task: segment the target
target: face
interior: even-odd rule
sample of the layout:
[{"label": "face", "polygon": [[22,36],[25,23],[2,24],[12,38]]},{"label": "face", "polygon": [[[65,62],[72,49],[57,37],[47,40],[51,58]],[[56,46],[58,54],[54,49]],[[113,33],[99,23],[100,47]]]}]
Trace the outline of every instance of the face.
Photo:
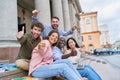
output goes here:
[{"label": "face", "polygon": [[48,35],[48,39],[51,45],[56,43],[58,40],[58,34],[56,33],[52,33],[49,37]]},{"label": "face", "polygon": [[58,29],[59,20],[55,18],[53,18],[51,22],[51,24],[53,28],[54,29]]},{"label": "face", "polygon": [[40,35],[42,31],[42,29],[35,26],[34,26],[32,30],[31,28],[31,31],[33,35],[34,39],[38,38]]},{"label": "face", "polygon": [[72,49],[76,48],[75,47],[75,43],[71,38],[68,42],[69,47]]},{"label": "face", "polygon": [[64,38],[60,38],[59,44],[60,48],[63,48],[65,45],[65,39]]}]

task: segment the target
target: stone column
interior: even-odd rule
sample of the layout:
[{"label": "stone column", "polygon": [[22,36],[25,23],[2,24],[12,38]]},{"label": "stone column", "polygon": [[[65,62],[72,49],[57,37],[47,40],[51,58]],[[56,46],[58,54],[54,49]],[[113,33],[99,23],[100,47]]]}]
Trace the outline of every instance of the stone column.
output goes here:
[{"label": "stone column", "polygon": [[16,61],[16,57],[18,54],[19,46],[20,46],[17,42],[16,35],[18,31],[17,15],[17,0],[1,0],[0,3],[0,11],[1,9],[0,14],[0,61],[8,63],[14,63],[15,59]]},{"label": "stone column", "polygon": [[17,15],[17,0],[11,0],[13,1],[9,0],[1,0],[0,3],[0,11],[1,9],[0,14],[0,45],[1,43],[0,47],[1,46],[3,45],[4,47],[5,45],[8,46],[12,46],[9,44],[14,43],[15,40],[16,42],[16,35],[18,31]]},{"label": "stone column", "polygon": [[52,16],[56,16],[59,17],[60,21],[59,28],[63,29],[64,30],[63,15],[62,5],[62,1],[60,0],[52,0],[52,14],[53,12]]},{"label": "stone column", "polygon": [[62,0],[63,8],[63,13],[64,23],[64,27],[66,31],[70,29],[71,27],[70,22],[70,18],[69,9],[68,0]]},{"label": "stone column", "polygon": [[51,24],[51,20],[50,7],[50,1],[48,0],[35,0],[35,8],[41,11],[40,12],[38,15],[40,23],[41,22],[45,24],[50,25]]},{"label": "stone column", "polygon": [[70,23],[72,26],[74,21],[75,23],[74,14],[74,10],[72,2],[72,0],[70,0],[68,1],[69,5],[69,9],[70,19]]}]

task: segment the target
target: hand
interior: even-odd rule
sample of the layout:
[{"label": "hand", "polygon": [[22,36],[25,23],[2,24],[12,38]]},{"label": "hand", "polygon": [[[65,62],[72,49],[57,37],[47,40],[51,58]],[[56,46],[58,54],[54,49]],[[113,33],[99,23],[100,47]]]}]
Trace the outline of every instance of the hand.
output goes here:
[{"label": "hand", "polygon": [[40,11],[36,9],[32,11],[33,16],[36,17]]},{"label": "hand", "polygon": [[17,37],[16,35],[17,39],[23,38],[22,37],[24,34],[24,25],[22,28],[22,31],[18,32]]},{"label": "hand", "polygon": [[84,52],[84,49],[82,48],[79,49],[80,52]]},{"label": "hand", "polygon": [[76,56],[77,55],[77,51],[76,50],[72,50],[70,54],[72,55],[70,56]]},{"label": "hand", "polygon": [[44,44],[43,39],[41,35],[40,37],[41,41],[40,42],[38,45],[38,49],[40,49],[40,50],[45,48],[45,42]]},{"label": "hand", "polygon": [[65,46],[63,49],[64,54],[65,53],[67,53],[67,50]]},{"label": "hand", "polygon": [[79,27],[74,23],[72,27],[72,29],[73,31]]}]

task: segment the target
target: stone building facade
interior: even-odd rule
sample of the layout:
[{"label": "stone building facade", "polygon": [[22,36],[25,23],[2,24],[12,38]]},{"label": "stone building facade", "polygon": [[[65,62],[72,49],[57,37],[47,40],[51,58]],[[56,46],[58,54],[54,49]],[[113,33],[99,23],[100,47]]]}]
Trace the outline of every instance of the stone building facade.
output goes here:
[{"label": "stone building facade", "polygon": [[102,24],[104,25],[100,25],[99,28],[99,29],[101,33],[101,45],[105,45],[110,44],[110,36],[109,29],[107,24]]},{"label": "stone building facade", "polygon": [[[60,28],[66,31],[66,30],[70,29],[73,23],[77,23],[78,27],[80,24],[79,25],[80,18],[79,13],[82,12],[81,7],[79,1],[80,0],[1,0],[0,3],[0,37],[0,61],[6,61],[10,63],[14,62],[16,57],[18,53],[18,51],[20,46],[16,39],[16,35],[18,31],[18,25],[23,24],[26,26],[26,32],[29,32],[30,30],[32,11],[32,10],[36,9],[40,10],[40,12],[38,16],[39,17],[39,21],[43,23],[44,24],[50,25],[52,16],[56,16],[60,18],[60,23],[59,28]],[[80,28],[78,28],[72,36],[73,36],[78,40],[80,40]]]},{"label": "stone building facade", "polygon": [[81,22],[81,31],[82,35],[81,33],[82,37],[82,43],[84,46],[86,51],[92,53],[93,53],[93,50],[97,48],[101,48],[100,39],[101,32],[99,31],[97,19],[97,12],[88,12],[90,13],[86,13],[80,14]]}]

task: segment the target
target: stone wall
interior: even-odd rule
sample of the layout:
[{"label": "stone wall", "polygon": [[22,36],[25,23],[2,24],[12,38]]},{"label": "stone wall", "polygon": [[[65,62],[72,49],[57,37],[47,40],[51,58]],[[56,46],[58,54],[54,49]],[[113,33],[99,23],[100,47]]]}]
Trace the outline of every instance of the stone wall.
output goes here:
[{"label": "stone wall", "polygon": [[[18,54],[18,51],[19,51],[19,47],[5,47],[5,48],[0,48],[0,61],[1,63],[7,63],[6,61],[8,61],[8,63],[14,63]],[[5,61],[5,62],[4,62]]]}]

